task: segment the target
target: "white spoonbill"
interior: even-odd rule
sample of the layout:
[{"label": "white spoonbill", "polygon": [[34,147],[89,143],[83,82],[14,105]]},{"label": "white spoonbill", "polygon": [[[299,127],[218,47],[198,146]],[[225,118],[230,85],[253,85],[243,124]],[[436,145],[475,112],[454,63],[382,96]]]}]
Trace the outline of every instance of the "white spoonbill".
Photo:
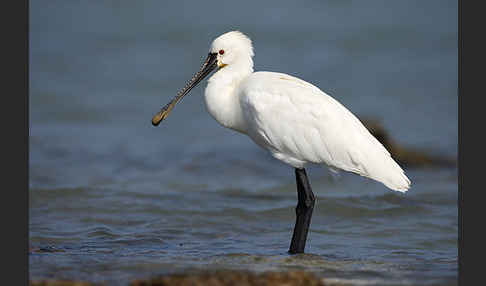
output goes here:
[{"label": "white spoonbill", "polygon": [[212,117],[223,126],[245,134],[261,147],[269,151],[272,156],[295,168],[298,199],[296,210],[296,221],[290,247],[289,253],[303,253],[315,200],[304,166],[308,163],[324,164],[334,170],[345,170],[373,179],[396,191],[405,192],[410,186],[410,182],[399,165],[391,158],[390,154],[384,147],[363,125],[352,113],[337,101],[312,84],[290,75],[273,72],[254,72],[252,58],[254,54],[251,40],[240,31],[232,31],[219,36],[212,42],[208,56],[200,69],[181,91],[153,117],[152,124],[155,126],[165,119],[178,101],[211,72],[217,70],[209,79],[205,92],[205,105]]}]

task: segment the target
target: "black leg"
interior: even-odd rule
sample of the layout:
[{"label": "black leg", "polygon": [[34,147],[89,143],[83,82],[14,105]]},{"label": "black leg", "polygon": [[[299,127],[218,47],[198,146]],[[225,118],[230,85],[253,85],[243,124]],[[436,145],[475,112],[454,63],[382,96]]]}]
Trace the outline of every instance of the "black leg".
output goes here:
[{"label": "black leg", "polygon": [[315,197],[313,193],[309,182],[306,173],[305,169],[297,169],[296,167],[295,171],[297,187],[298,199],[298,203],[296,209],[296,222],[289,251],[290,254],[303,253],[304,251],[305,245],[310,223],[315,201]]}]

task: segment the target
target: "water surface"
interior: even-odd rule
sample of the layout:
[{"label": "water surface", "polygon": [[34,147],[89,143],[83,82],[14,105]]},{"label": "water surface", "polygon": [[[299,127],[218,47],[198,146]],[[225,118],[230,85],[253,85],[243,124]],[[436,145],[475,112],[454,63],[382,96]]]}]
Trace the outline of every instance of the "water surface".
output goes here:
[{"label": "water surface", "polygon": [[29,274],[31,279],[66,278],[125,285],[132,279],[191,269],[240,269],[256,271],[302,269],[317,273],[329,282],[390,285],[457,285],[457,168],[405,169],[414,185],[407,194],[392,192],[379,183],[350,174],[331,175],[325,168],[311,166],[308,171],[317,200],[305,255],[289,256],[287,252],[295,218],[296,191],[293,170],[262,151],[248,138],[219,126],[205,110],[202,97],[204,82],[179,104],[168,119],[155,129],[150,123],[151,117],[178,91],[199,67],[213,38],[226,31],[238,29],[252,37],[255,49],[255,69],[284,72],[300,77],[320,87],[358,115],[379,118],[394,139],[405,145],[452,157],[457,156],[457,3],[452,1],[365,1],[310,1],[304,5],[288,1],[192,2],[158,2],[33,1],[30,6],[30,70],[29,235],[31,248]]}]

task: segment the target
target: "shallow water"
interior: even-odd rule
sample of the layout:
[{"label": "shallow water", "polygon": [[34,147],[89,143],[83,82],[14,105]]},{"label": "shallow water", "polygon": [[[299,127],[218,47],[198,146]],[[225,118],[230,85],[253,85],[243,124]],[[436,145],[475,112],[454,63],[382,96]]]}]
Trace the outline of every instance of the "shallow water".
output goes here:
[{"label": "shallow water", "polygon": [[414,186],[406,195],[390,191],[380,184],[351,174],[332,175],[324,168],[312,166],[307,170],[317,199],[305,255],[290,256],[286,253],[292,233],[296,195],[293,170],[269,156],[246,137],[219,126],[206,111],[203,104],[203,83],[179,104],[168,119],[155,129],[150,123],[151,117],[178,91],[199,67],[213,38],[235,27],[250,35],[255,45],[255,69],[286,72],[310,81],[332,95],[359,116],[370,116],[380,119],[393,138],[405,145],[452,157],[457,155],[457,4],[452,1],[359,2],[351,1],[309,2],[306,6],[280,1],[225,3],[179,1],[170,4],[153,1],[117,3],[97,2],[51,1],[47,4],[33,1],[30,8],[30,116],[29,193],[30,279],[64,278],[106,282],[110,285],[126,285],[128,280],[190,269],[249,269],[254,271],[303,269],[319,273],[329,283],[400,285],[457,285],[457,169],[405,169]]}]

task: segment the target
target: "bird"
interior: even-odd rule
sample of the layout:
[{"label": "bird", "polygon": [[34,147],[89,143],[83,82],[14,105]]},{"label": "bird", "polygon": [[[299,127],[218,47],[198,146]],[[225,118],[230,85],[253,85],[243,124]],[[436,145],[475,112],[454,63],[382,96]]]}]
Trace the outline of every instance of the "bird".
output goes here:
[{"label": "bird", "polygon": [[208,79],[204,94],[204,100],[207,111],[218,123],[225,127],[248,136],[259,146],[268,151],[273,157],[294,168],[297,190],[296,220],[288,253],[293,254],[304,253],[310,223],[316,199],[311,187],[305,168],[308,164],[318,164],[328,168],[333,172],[344,170],[382,183],[391,190],[404,193],[410,188],[411,182],[402,169],[386,149],[368,130],[355,115],[335,99],[314,85],[294,76],[284,73],[264,71],[254,71],[254,51],[251,39],[240,31],[229,31],[215,38],[211,43],[209,52],[199,71],[195,74],[175,97],[153,116],[152,123],[155,127],[167,117],[174,107],[185,95],[208,75],[215,71]]}]

